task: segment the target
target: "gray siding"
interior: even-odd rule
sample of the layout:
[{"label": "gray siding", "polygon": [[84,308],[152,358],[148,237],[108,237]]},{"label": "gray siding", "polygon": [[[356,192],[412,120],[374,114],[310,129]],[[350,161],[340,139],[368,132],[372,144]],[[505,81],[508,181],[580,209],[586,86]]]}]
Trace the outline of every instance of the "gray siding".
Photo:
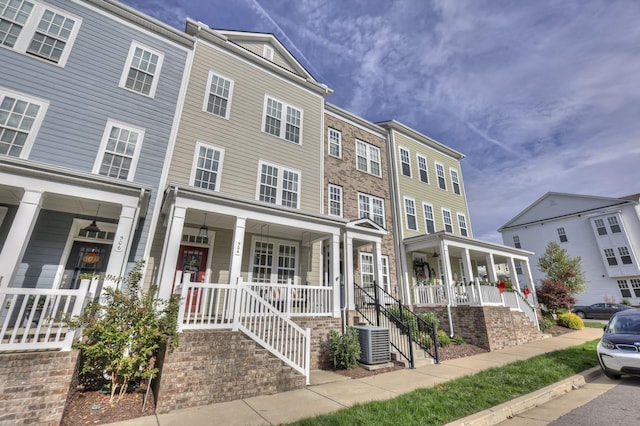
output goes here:
[{"label": "gray siding", "polygon": [[[8,49],[0,48],[0,61],[3,77],[0,86],[49,101],[48,110],[29,156],[31,160],[88,172],[93,168],[108,118],[146,129],[140,156],[133,181],[152,187],[155,193],[162,173],[161,165],[165,158],[187,55],[187,50],[139,28],[130,26],[94,8],[70,1],[52,0],[50,4],[82,18],[80,29],[65,68]],[[132,40],[165,54],[155,96],[152,98],[118,87]],[[148,233],[148,220],[140,236],[140,244],[132,249],[132,257],[142,257]],[[153,210],[156,199],[153,193],[148,212]]]}]

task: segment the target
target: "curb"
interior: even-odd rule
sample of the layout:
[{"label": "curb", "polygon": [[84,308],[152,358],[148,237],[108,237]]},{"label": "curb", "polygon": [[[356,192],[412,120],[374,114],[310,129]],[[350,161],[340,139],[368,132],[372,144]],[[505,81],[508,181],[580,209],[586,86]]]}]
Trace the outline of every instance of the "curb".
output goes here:
[{"label": "curb", "polygon": [[445,425],[446,426],[492,426],[514,417],[517,415],[532,409],[568,392],[581,388],[585,384],[594,380],[602,374],[600,366],[596,366],[588,370],[536,391],[464,418],[456,420]]}]

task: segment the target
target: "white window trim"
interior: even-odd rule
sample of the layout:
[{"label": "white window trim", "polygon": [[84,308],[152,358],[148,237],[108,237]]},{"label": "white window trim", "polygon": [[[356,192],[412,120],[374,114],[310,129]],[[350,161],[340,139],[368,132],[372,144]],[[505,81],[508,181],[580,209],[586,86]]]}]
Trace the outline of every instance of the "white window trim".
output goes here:
[{"label": "white window trim", "polygon": [[[416,154],[416,160],[417,164],[418,172],[417,176],[419,181],[425,184],[430,184],[429,174],[428,169],[428,161],[426,156],[420,154]],[[420,175],[422,170],[420,166],[420,159],[424,159],[424,172],[426,173],[427,181],[423,181]]]},{"label": "white window trim", "polygon": [[[164,56],[164,54],[156,50],[136,41],[132,41],[121,77],[119,84],[119,87],[136,94],[149,97],[154,99],[162,67]],[[126,87],[127,78],[132,65],[132,61],[135,53],[136,48],[142,49],[158,56],[158,62],[156,66],[156,71],[153,75],[152,84],[148,95],[130,88]]]},{"label": "white window trim", "polygon": [[[0,47],[15,51],[25,55],[57,66],[64,67],[67,61],[82,23],[82,18],[47,3],[45,4],[35,0],[30,0],[34,5],[30,15],[25,23],[17,40],[14,46],[10,47],[2,45]],[[27,52],[42,17],[47,9],[51,10],[57,14],[63,15],[74,20],[75,22],[64,49],[57,63]]]},{"label": "white window trim", "polygon": [[[419,227],[417,217],[417,211],[416,206],[415,199],[408,197],[403,197],[403,208],[405,221],[405,225],[406,229],[414,231],[418,231]],[[406,205],[407,200],[411,201],[413,204],[414,215],[415,229],[409,227],[409,219],[408,221],[409,216],[407,210],[407,203]]]},{"label": "white window trim", "polygon": [[[331,127],[328,127],[327,134],[328,147],[327,148],[329,157],[330,156],[336,158],[342,158],[342,133],[341,131]],[[337,133],[339,135],[339,139],[338,150],[339,151],[338,156],[331,154],[331,136],[330,136],[332,131]]]},{"label": "white window trim", "polygon": [[40,108],[37,116],[33,123],[32,127],[28,134],[27,138],[18,158],[24,159],[28,159],[38,133],[47,111],[49,105],[48,101],[30,96],[1,87],[0,88],[0,101],[6,96],[14,98],[39,105]]},{"label": "white window trim", "polygon": [[431,214],[432,216],[431,220],[433,223],[433,228],[434,228],[433,232],[436,233],[437,231],[435,216],[435,212],[432,204],[427,203],[423,202],[422,204],[425,223],[425,234],[429,234],[427,223],[427,219],[428,217],[427,212],[427,208],[428,206],[431,210]]},{"label": "white window trim", "polygon": [[145,129],[108,118],[99,148],[97,157],[93,168],[92,173],[99,174],[100,169],[104,156],[106,147],[110,133],[112,127],[117,127],[136,132],[138,132],[139,136],[134,153],[132,157],[131,167],[128,174],[126,181],[133,181],[135,174],[141,150],[145,135]]},{"label": "white window trim", "polygon": [[371,265],[372,269],[371,274],[372,278],[371,279],[372,283],[375,283],[375,280],[376,272],[375,274],[376,263],[373,254],[369,252],[360,252],[360,285],[364,286],[364,279],[365,273],[364,268],[365,259],[370,260]]},{"label": "white window trim", "polygon": [[[276,163],[260,160],[258,166],[257,174],[256,193],[255,199],[258,201],[287,208],[294,208],[299,209],[301,202],[302,174],[300,170],[280,165]],[[266,165],[274,167],[278,169],[278,184],[275,204],[264,201],[260,201],[260,190],[262,170],[263,165]],[[282,203],[283,182],[282,177],[282,173],[284,170],[298,174],[298,180],[297,203],[296,207],[283,206]]]},{"label": "white window trim", "polygon": [[251,239],[251,245],[250,260],[248,274],[248,282],[253,282],[253,270],[255,265],[254,261],[255,257],[255,246],[256,242],[261,242],[273,244],[274,248],[273,254],[274,258],[271,268],[270,283],[276,283],[278,278],[278,265],[279,247],[280,245],[293,246],[296,250],[296,263],[294,275],[293,285],[297,285],[299,280],[300,254],[300,246],[299,242],[274,238],[264,238],[259,235],[254,235]]},{"label": "white window trim", "polygon": [[[382,162],[381,149],[378,147],[365,141],[356,138],[356,150],[355,154],[356,170],[367,173],[373,176],[382,177]],[[358,158],[357,147],[358,143],[364,144],[366,148],[366,157],[367,163],[366,170],[363,170],[358,167]],[[379,174],[376,174],[371,171],[370,163],[371,163],[371,149],[377,150],[378,156]]]},{"label": "white window trim", "polygon": [[202,141],[198,140],[195,147],[190,177],[190,185],[201,190],[206,188],[195,187],[195,180],[200,149],[203,147],[210,149],[215,150],[220,152],[219,167],[217,171],[217,177],[215,186],[214,191],[218,192],[220,190],[220,186],[224,161],[224,148],[219,146]]},{"label": "white window trim", "polygon": [[[230,116],[231,107],[233,95],[234,84],[234,80],[216,71],[210,70],[208,74],[207,84],[205,90],[205,94],[203,102],[202,111],[206,113],[215,117],[223,118],[228,120]],[[230,82],[229,89],[229,95],[227,101],[227,107],[224,116],[219,115],[214,113],[207,110],[209,97],[211,93],[210,89],[212,80],[214,76],[221,78]]]},{"label": "white window trim", "polygon": [[[262,115],[261,132],[267,135],[278,138],[297,145],[302,145],[303,139],[303,134],[304,112],[302,108],[298,107],[267,94],[265,95]],[[265,131],[265,128],[268,99],[278,102],[282,104],[280,132],[279,135],[274,135]],[[286,111],[288,107],[298,110],[300,113],[299,141],[296,142],[286,139]]]},{"label": "white window trim", "polygon": [[448,224],[450,225],[451,229],[451,231],[449,232],[453,233],[454,231],[453,217],[452,216],[451,210],[443,208],[441,209],[442,213],[443,223],[443,228],[447,233],[446,229],[447,223],[445,220],[445,212],[448,212],[450,221]]},{"label": "white window trim", "polygon": [[[449,169],[451,182],[451,192],[455,195],[461,196],[462,194],[462,186],[460,180],[460,174],[458,170],[450,167]],[[459,191],[459,193],[455,193],[455,183],[457,183]],[[455,182],[453,177],[454,173],[457,179],[457,182]],[[445,179],[445,186],[446,184],[446,177]]]},{"label": "white window trim", "polygon": [[[412,176],[411,157],[410,150],[404,147],[400,146],[398,152],[399,152],[400,168],[400,175],[406,177],[411,178]],[[402,161],[402,151],[406,152],[407,156],[406,155],[407,159],[408,162],[406,163]],[[407,164],[408,166],[408,175],[404,173],[404,165]]]},{"label": "white window trim", "polygon": [[336,216],[335,215],[331,213],[331,205],[332,201],[331,196],[331,188],[335,188],[339,189],[340,195],[340,210],[339,217],[343,217],[344,211],[344,197],[343,190],[342,186],[337,185],[333,184],[328,184],[328,192],[327,196],[328,200],[328,211],[327,213],[332,216]]},{"label": "white window trim", "polygon": [[377,224],[386,229],[386,210],[385,201],[383,198],[374,196],[373,195],[361,192],[358,192],[358,200],[357,198],[358,206],[358,216],[359,218],[363,217],[360,208],[360,196],[367,197],[369,200],[369,205],[371,208],[371,216],[365,216],[376,223],[374,219],[373,208],[373,200],[379,200],[382,206],[382,224]]},{"label": "white window trim", "polygon": [[[391,293],[390,269],[389,259],[389,255],[380,255],[382,264],[381,267],[381,276],[380,278],[383,282],[384,286],[383,288],[389,293]],[[385,271],[385,266],[386,268],[386,274]],[[386,284],[385,282],[386,279]]]},{"label": "white window trim", "polygon": [[[462,213],[458,212],[457,213],[457,219],[459,231],[461,236],[463,236],[462,231],[463,229],[466,230],[467,235],[465,236],[469,237],[470,234],[468,225],[466,217],[466,215]],[[465,226],[464,228],[460,226],[460,218],[464,218],[463,219]]]},{"label": "white window trim", "polygon": [[[436,183],[439,189],[445,190],[446,192],[447,188],[446,175],[444,164],[438,162],[434,162],[435,166],[436,176]],[[444,178],[443,179],[444,183],[444,188],[440,187],[440,183],[439,181],[440,177]],[[438,174],[438,166],[440,166],[442,170],[442,176]]]}]

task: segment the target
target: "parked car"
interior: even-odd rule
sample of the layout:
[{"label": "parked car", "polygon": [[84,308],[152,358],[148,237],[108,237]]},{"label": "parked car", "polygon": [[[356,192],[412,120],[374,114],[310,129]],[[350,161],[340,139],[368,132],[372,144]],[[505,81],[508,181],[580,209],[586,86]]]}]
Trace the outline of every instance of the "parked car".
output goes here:
[{"label": "parked car", "polygon": [[613,314],[625,310],[630,309],[631,307],[623,304],[607,303],[598,303],[587,306],[575,306],[570,310],[581,318],[586,319],[610,319]]},{"label": "parked car", "polygon": [[618,379],[622,374],[626,374],[636,376],[640,376],[640,310],[634,309],[630,309],[616,313],[604,328],[604,334],[597,347],[597,353],[601,368],[605,375],[614,379]]}]

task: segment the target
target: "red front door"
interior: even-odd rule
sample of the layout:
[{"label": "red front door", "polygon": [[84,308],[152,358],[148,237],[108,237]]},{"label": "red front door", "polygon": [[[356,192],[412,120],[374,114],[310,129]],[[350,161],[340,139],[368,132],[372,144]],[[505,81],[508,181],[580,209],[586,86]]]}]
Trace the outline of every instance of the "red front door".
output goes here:
[{"label": "red front door", "polygon": [[[176,270],[184,272],[180,281],[183,284],[185,274],[191,274],[190,282],[204,282],[206,273],[208,252],[208,248],[204,247],[181,245],[180,248]],[[198,312],[198,300],[201,294],[200,291],[192,291],[190,290],[187,295],[186,303],[191,312]]]}]

